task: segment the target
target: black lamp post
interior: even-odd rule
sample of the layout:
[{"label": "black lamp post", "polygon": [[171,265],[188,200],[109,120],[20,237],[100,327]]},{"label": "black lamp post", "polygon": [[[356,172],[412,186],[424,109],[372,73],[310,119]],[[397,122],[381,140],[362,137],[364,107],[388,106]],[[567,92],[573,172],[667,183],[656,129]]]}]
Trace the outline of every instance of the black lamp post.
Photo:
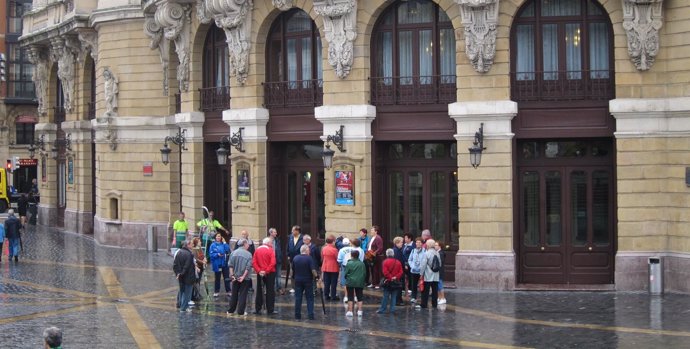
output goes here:
[{"label": "black lamp post", "polygon": [[242,136],[244,127],[240,127],[238,131],[230,136],[227,135],[222,137],[220,141],[221,145],[219,149],[216,150],[217,160],[219,165],[223,166],[227,164],[228,155],[230,154],[230,147],[233,146],[237,151],[244,152],[245,150],[243,146],[243,140]]},{"label": "black lamp post", "polygon": [[334,154],[336,152],[330,149],[330,145],[331,141],[341,152],[345,152],[343,135],[344,129],[344,125],[340,125],[339,131],[335,131],[335,135],[329,135],[327,136],[325,148],[321,151],[323,163],[325,168],[328,169],[332,168]]},{"label": "black lamp post", "polygon": [[164,147],[160,149],[163,164],[166,165],[169,163],[169,157],[171,150],[168,145],[168,142],[172,142],[172,143],[180,146],[180,152],[187,149],[185,145],[186,141],[186,129],[182,129],[174,136],[166,136],[164,140]]},{"label": "black lamp post", "polygon": [[475,136],[472,147],[468,148],[470,157],[470,162],[472,167],[476,169],[480,165],[481,161],[482,152],[486,149],[483,145],[483,123],[481,123],[479,130],[475,132]]},{"label": "black lamp post", "polygon": [[46,135],[42,134],[30,144],[28,149],[30,154],[30,158],[32,159],[36,156],[36,152],[38,149],[41,153],[45,151],[45,136]]}]

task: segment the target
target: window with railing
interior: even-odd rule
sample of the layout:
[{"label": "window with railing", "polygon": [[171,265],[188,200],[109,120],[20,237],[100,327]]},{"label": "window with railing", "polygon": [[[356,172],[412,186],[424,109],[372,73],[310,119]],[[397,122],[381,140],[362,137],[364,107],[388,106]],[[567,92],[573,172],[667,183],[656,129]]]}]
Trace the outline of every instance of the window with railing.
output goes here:
[{"label": "window with railing", "polygon": [[26,51],[19,46],[19,38],[22,33],[22,16],[27,12],[31,10],[31,0],[14,0],[7,2],[7,31],[5,38],[7,49],[7,98],[12,99],[31,100],[35,99],[34,85],[32,78],[34,67],[29,60]]},{"label": "window with railing", "polygon": [[[199,89],[200,97],[200,110],[205,112],[212,111],[222,111],[230,108],[229,66],[228,57],[228,48],[224,31],[213,24],[209,29],[204,45],[203,68],[203,88]],[[176,95],[176,110],[181,109],[181,100],[178,101],[179,95]]]},{"label": "window with railing", "polygon": [[373,105],[400,104],[447,104],[456,100],[456,89],[455,34],[449,17],[431,0],[416,0],[414,1],[399,1],[386,10],[377,24],[372,36],[372,58],[371,97]]},{"label": "window with railing", "polygon": [[533,0],[522,7],[512,29],[511,44],[513,53],[511,79],[513,99],[517,101],[593,100],[608,100],[613,98],[612,41],[612,33],[610,21],[602,8],[592,0],[563,0],[557,1]]},{"label": "window with railing", "polygon": [[267,82],[263,83],[265,96],[264,104],[266,108],[293,107],[310,107],[322,105],[323,101],[322,70],[322,48],[318,29],[307,13],[298,9],[294,9],[281,15],[273,24],[268,39],[267,58]]}]

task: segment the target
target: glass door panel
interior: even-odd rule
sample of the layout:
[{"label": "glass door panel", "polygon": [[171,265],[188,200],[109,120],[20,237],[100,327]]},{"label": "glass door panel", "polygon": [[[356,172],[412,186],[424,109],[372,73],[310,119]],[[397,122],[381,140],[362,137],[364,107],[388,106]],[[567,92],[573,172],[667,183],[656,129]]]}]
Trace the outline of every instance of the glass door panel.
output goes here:
[{"label": "glass door panel", "polygon": [[562,236],[562,186],[561,173],[557,171],[549,171],[545,173],[546,205],[546,218],[547,216],[546,243],[550,246],[557,246],[561,244]]},{"label": "glass door panel", "polygon": [[408,195],[409,199],[408,214],[408,228],[410,233],[417,235],[424,229],[423,224],[423,175],[419,172],[410,172],[408,175]]},{"label": "glass door panel", "polygon": [[592,218],[593,244],[600,246],[605,246],[610,244],[611,228],[610,196],[611,191],[610,176],[608,171],[594,171],[592,175]]},{"label": "glass door panel", "polygon": [[404,182],[402,173],[398,172],[392,172],[389,177],[389,222],[390,231],[393,236],[400,236],[405,233],[404,228]]},{"label": "glass door panel", "polygon": [[539,173],[536,171],[525,171],[522,175],[521,183],[522,189],[522,205],[521,210],[523,234],[523,243],[525,246],[534,247],[538,246],[540,242],[539,224],[540,206],[540,186]]},{"label": "glass door panel", "polygon": [[297,176],[295,172],[289,171],[287,177],[287,206],[288,228],[298,224],[297,217],[297,180]]},{"label": "glass door panel", "polygon": [[315,223],[318,228],[318,233],[317,238],[321,239],[325,239],[325,181],[324,172],[317,172],[317,189],[315,201],[315,205],[312,209],[317,212],[316,219],[316,223]]},{"label": "glass door panel", "polygon": [[300,203],[301,211],[300,224],[303,233],[312,234],[312,226],[311,217],[312,211],[311,207],[312,199],[311,197],[313,188],[312,187],[312,173],[309,171],[302,171],[301,174],[301,190]]},{"label": "glass door panel", "polygon": [[[447,195],[448,191],[447,184],[447,174],[444,172],[431,172],[431,191],[430,189],[431,199],[430,211],[431,218],[431,231],[436,233],[440,236],[445,236],[448,231],[446,216],[448,207]],[[444,244],[448,244],[449,240],[443,240]]]},{"label": "glass door panel", "polygon": [[587,202],[587,194],[588,190],[587,175],[584,171],[572,171],[570,174],[570,206],[571,234],[572,244],[575,246],[584,246],[587,242],[587,225],[588,221]]}]

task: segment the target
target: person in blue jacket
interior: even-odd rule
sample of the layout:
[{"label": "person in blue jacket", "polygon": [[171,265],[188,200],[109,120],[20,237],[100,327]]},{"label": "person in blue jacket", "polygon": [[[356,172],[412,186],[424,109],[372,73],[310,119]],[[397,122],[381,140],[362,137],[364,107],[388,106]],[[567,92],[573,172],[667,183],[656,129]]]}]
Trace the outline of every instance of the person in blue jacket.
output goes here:
[{"label": "person in blue jacket", "polygon": [[229,269],[226,258],[229,254],[230,248],[223,238],[221,233],[216,233],[215,240],[211,245],[209,249],[210,258],[211,258],[212,269],[215,275],[214,292],[214,297],[219,297],[221,273],[224,280],[225,291],[229,295],[231,291],[229,273]]}]

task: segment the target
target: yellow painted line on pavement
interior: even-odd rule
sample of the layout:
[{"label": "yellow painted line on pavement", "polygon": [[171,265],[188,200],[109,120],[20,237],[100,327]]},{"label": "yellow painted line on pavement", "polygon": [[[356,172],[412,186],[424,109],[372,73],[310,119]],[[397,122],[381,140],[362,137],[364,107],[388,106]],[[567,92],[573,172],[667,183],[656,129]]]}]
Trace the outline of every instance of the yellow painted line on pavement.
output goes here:
[{"label": "yellow painted line on pavement", "polygon": [[[139,348],[162,348],[156,338],[138,313],[135,306],[131,304],[116,304],[116,308],[120,314]],[[111,297],[116,298],[126,298],[127,296],[119,282],[113,270],[108,267],[98,267],[99,272]]]},{"label": "yellow painted line on pavement", "polygon": [[40,290],[54,292],[67,294],[85,298],[95,298],[98,296],[93,294],[74,290],[64,289],[30,282],[15,280],[6,278],[2,280],[5,283],[34,288]]},{"label": "yellow painted line on pavement", "polygon": [[[448,344],[463,347],[483,348],[492,349],[524,349],[524,347],[469,341],[447,338],[427,336],[422,336],[408,335],[397,333],[381,331],[368,331],[362,330],[360,334],[386,338],[396,338],[406,340],[411,340],[424,342]],[[204,311],[203,314],[212,316],[244,321],[250,321],[292,327],[299,327],[309,329],[317,329],[325,331],[329,331],[342,332],[350,330],[350,328],[323,324],[324,323],[304,322],[278,319],[260,316],[229,316],[223,312]],[[172,311],[176,311],[176,308],[169,306],[165,306],[148,303],[141,303],[142,306],[158,309]],[[193,312],[192,315],[199,314]]]},{"label": "yellow painted line on pavement", "polygon": [[80,306],[57,310],[28,314],[5,318],[0,318],[0,325],[8,324],[26,320],[33,320],[38,318],[42,318],[60,315],[86,310],[95,307],[97,303],[93,302],[95,303]]},{"label": "yellow painted line on pavement", "polygon": [[[21,261],[24,263],[44,265],[55,265],[71,267],[85,269],[94,269],[98,266],[88,264],[70,263],[59,262],[46,260],[36,260],[26,259]],[[139,271],[164,272],[168,273],[172,273],[172,269],[161,269],[143,268],[121,267],[109,267],[114,270]]]},{"label": "yellow painted line on pavement", "polygon": [[162,298],[160,296],[168,293],[177,292],[179,288],[180,287],[171,287],[165,289],[148,292],[146,293],[131,297],[131,299],[142,300],[148,299],[151,298],[158,299]]}]

